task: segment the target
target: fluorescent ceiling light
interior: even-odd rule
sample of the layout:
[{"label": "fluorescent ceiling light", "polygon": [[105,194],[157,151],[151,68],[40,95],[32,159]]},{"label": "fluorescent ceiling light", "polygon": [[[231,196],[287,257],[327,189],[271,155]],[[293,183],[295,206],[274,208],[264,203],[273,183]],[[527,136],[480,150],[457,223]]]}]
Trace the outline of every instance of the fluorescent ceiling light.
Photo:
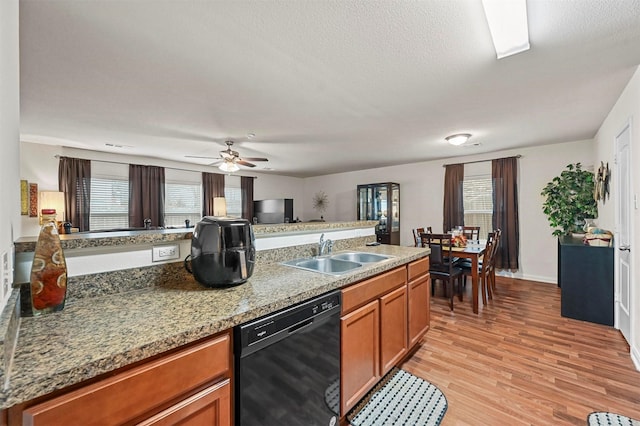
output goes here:
[{"label": "fluorescent ceiling light", "polygon": [[497,55],[498,60],[502,58],[528,50],[530,47],[528,33],[528,29],[526,5],[526,0],[482,0],[483,6]]},{"label": "fluorescent ceiling light", "polygon": [[461,145],[467,142],[467,141],[471,136],[471,134],[454,134],[456,135],[451,135],[446,137],[445,139],[449,144],[457,146]]}]

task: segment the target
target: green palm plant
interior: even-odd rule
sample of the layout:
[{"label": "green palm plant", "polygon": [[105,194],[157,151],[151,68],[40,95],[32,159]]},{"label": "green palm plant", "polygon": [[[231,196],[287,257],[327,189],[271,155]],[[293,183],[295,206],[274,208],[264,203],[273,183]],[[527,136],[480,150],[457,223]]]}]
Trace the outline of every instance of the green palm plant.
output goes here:
[{"label": "green palm plant", "polygon": [[582,168],[581,163],[568,164],[564,171],[545,186],[541,194],[546,198],[543,204],[543,211],[547,216],[550,224],[554,229],[552,235],[557,236],[567,235],[571,233],[580,231],[585,219],[597,217],[597,204],[594,198],[594,174]]}]

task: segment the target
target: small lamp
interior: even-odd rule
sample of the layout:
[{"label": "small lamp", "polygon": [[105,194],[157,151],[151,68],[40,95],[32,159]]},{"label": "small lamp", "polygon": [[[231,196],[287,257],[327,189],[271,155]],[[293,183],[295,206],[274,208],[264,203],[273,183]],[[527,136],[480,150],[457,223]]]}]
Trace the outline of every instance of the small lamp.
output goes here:
[{"label": "small lamp", "polygon": [[213,200],[213,215],[216,217],[225,217],[227,214],[226,203],[226,199],[223,197],[214,197]]},{"label": "small lamp", "polygon": [[65,207],[64,192],[52,191],[40,191],[39,196],[39,207],[40,211],[39,220],[40,225],[44,224],[43,223],[43,217],[42,210],[49,210],[54,209],[56,213],[56,224],[65,221]]}]

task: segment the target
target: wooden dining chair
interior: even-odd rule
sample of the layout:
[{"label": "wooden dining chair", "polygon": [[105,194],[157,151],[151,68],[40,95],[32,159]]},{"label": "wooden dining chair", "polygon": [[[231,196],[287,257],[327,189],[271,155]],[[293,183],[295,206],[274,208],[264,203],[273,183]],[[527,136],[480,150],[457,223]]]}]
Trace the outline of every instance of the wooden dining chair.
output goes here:
[{"label": "wooden dining chair", "polygon": [[479,240],[480,228],[479,226],[463,226],[463,236],[465,236],[467,240],[472,240],[476,241]]},{"label": "wooden dining chair", "polygon": [[[492,257],[495,253],[494,247],[495,243],[495,233],[489,233],[482,262],[478,264],[478,276],[480,284],[480,290],[482,294],[483,305],[488,304],[487,297],[492,300],[491,273],[491,269]],[[464,277],[463,280],[463,285],[466,285],[466,276],[472,276],[472,265],[469,263],[463,263],[459,266],[462,271]]]},{"label": "wooden dining chair", "polygon": [[433,229],[429,226],[430,227],[422,228],[417,228],[412,230],[413,232],[415,247],[422,247],[422,241],[421,234],[426,233],[431,233]]},{"label": "wooden dining chair", "polygon": [[497,253],[499,246],[501,238],[501,229],[497,229],[493,231],[494,237],[494,241],[493,252],[491,258],[491,262],[489,266],[490,270],[489,272],[490,276],[490,290],[492,294],[495,294],[496,290],[495,268],[496,264]]},{"label": "wooden dining chair", "polygon": [[429,271],[432,283],[432,294],[435,294],[435,281],[440,280],[443,284],[445,295],[449,297],[449,306],[451,311],[453,311],[453,304],[454,294],[458,294],[459,300],[462,301],[462,270],[454,265],[454,263],[445,261],[445,257],[452,258],[452,246],[451,235],[447,234],[440,234],[424,233],[422,245],[427,246],[431,249],[431,253],[429,257]]}]

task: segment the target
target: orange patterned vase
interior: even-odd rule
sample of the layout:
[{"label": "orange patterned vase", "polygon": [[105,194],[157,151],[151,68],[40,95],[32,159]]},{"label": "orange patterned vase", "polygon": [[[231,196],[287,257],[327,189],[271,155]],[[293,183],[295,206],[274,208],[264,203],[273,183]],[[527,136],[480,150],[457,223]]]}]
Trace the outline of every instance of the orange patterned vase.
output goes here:
[{"label": "orange patterned vase", "polygon": [[34,316],[46,313],[59,311],[64,308],[66,295],[67,273],[66,263],[55,221],[51,220],[43,224],[36,244],[33,262],[30,275],[32,310]]}]

